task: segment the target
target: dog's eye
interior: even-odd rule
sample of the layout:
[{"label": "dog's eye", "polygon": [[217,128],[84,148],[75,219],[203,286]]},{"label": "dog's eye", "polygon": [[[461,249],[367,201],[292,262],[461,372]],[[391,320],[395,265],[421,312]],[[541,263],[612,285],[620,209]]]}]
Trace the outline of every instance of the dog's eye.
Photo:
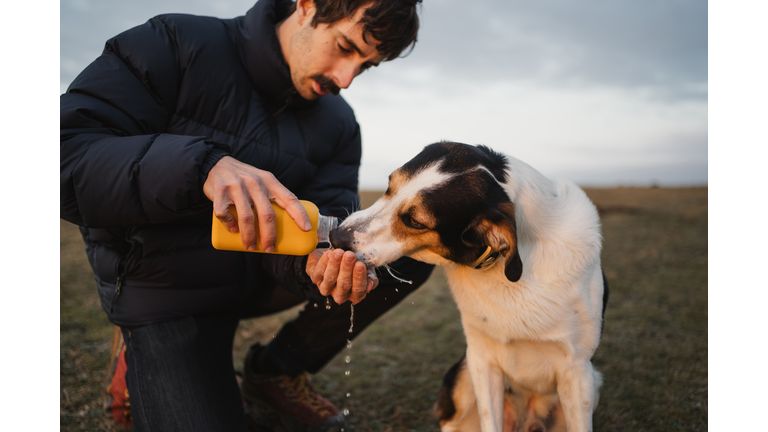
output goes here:
[{"label": "dog's eye", "polygon": [[402,214],[401,219],[405,225],[413,229],[422,230],[427,228],[427,227],[417,221],[409,214]]}]

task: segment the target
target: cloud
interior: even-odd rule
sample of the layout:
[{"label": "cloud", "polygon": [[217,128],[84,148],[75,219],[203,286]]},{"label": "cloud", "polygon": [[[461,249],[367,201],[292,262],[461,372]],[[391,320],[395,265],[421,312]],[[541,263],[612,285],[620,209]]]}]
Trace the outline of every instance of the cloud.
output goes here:
[{"label": "cloud", "polygon": [[456,0],[447,0],[423,5],[423,30],[415,51],[413,64],[434,66],[445,72],[472,80],[501,79],[533,79],[551,86],[607,86],[652,88],[670,98],[706,98],[707,66],[707,3],[693,0],[648,0],[640,2],[632,0],[583,0],[576,2],[565,0],[543,0],[531,2],[477,0],[470,3]]},{"label": "cloud", "polygon": [[[428,0],[421,7],[422,26],[416,48],[408,57],[384,64],[358,77],[350,89],[341,92],[355,110],[363,135],[363,166],[360,183],[382,186],[391,171],[416,154],[424,145],[444,138],[474,144],[483,143],[525,161],[548,175],[568,174],[585,181],[650,183],[651,179],[679,184],[687,174],[691,182],[707,182],[708,123],[708,3],[694,0],[541,0],[526,2],[499,0]],[[86,66],[99,55],[107,39],[160,13],[187,13],[228,18],[244,14],[254,3],[250,0],[211,1],[205,0],[137,0],[130,2],[106,2],[99,0],[62,0],[61,5],[61,53],[60,76],[62,90]]]}]

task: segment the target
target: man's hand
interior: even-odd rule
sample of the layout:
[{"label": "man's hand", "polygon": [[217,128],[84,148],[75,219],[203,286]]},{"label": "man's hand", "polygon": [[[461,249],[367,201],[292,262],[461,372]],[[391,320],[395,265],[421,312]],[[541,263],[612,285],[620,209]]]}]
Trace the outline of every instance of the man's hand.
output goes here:
[{"label": "man's hand", "polygon": [[364,299],[366,295],[378,285],[378,280],[373,271],[369,272],[365,263],[357,260],[354,252],[335,249],[326,251],[318,249],[312,252],[308,257],[306,271],[313,283],[317,285],[321,294],[325,296],[331,295],[336,303],[340,305],[349,300],[355,305]]},{"label": "man's hand", "polygon": [[[274,200],[280,207],[286,210],[289,215],[303,231],[310,231],[311,225],[307,213],[295,195],[286,188],[269,172],[238,161],[227,155],[218,161],[210,171],[203,187],[204,194],[213,202],[214,214],[232,233],[240,232],[243,245],[249,250],[256,250],[257,237],[254,225],[254,218],[258,219],[258,238],[263,251],[273,252],[276,241],[275,214],[269,200]],[[232,205],[236,206],[237,220],[227,210]],[[256,209],[255,216],[252,207]]]}]

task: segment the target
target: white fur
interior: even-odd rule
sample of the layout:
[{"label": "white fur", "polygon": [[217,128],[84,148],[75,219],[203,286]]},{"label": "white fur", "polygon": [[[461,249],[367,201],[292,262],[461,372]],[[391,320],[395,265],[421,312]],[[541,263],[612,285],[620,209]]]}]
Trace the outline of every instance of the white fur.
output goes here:
[{"label": "white fur", "polygon": [[[410,255],[415,259],[443,266],[446,270],[449,285],[460,312],[467,343],[467,364],[477,403],[481,431],[486,432],[501,432],[503,423],[504,379],[508,379],[513,387],[543,395],[558,395],[569,432],[592,431],[592,414],[596,404],[600,378],[590,360],[600,340],[603,287],[600,261],[601,239],[598,215],[594,206],[580,188],[568,181],[551,181],[526,164],[508,156],[508,180],[503,186],[516,209],[517,245],[523,265],[523,276],[515,283],[506,280],[503,258],[482,271],[451,262],[434,253],[422,250]],[[342,225],[354,226],[357,256],[378,265],[390,262],[407,252],[388,232],[393,216],[402,203],[415,195],[417,191],[446,180],[447,176],[438,172],[435,166],[412,179],[395,196],[381,200],[368,209],[354,214]],[[444,432],[455,430],[456,425],[446,425]]]}]

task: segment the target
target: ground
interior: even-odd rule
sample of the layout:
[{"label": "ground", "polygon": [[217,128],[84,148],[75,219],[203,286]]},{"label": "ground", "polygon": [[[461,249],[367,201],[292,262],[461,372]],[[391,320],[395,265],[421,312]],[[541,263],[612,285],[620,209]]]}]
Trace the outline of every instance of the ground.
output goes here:
[{"label": "ground", "polygon": [[[708,188],[613,188],[585,190],[600,211],[604,240],[602,263],[611,288],[602,341],[592,361],[604,376],[600,404],[594,416],[595,431],[707,431],[708,395],[707,331],[708,259]],[[349,409],[348,431],[366,432],[437,431],[439,427],[430,412],[444,373],[461,355],[465,348],[459,317],[442,272],[438,268],[426,284],[367,329],[349,350],[345,350],[312,379],[319,391],[341,409]],[[61,221],[60,424],[63,431],[117,430],[102,409],[101,388],[106,372],[113,329],[100,307],[94,281],[77,227]],[[236,336],[234,350],[236,369],[240,369],[247,347],[258,341],[267,342],[298,309],[293,309],[276,315],[242,322]],[[370,205],[381,192],[363,192],[363,206]]]}]

